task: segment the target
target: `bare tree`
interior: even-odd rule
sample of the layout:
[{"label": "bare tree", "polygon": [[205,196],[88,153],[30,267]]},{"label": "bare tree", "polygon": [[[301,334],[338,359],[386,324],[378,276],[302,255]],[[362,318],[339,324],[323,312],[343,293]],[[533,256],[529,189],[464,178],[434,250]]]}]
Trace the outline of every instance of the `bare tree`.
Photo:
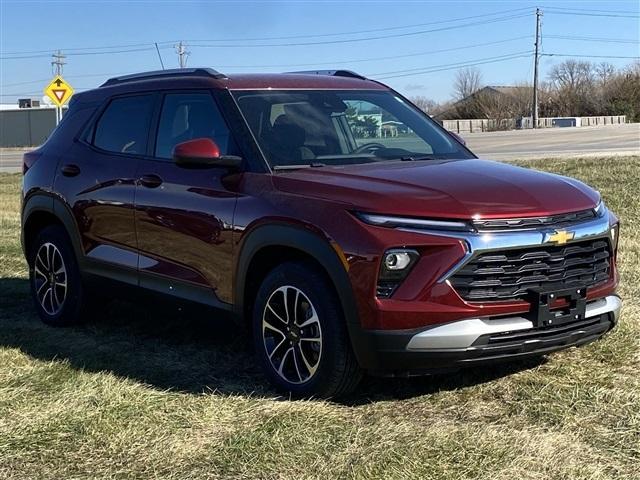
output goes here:
[{"label": "bare tree", "polygon": [[615,72],[615,66],[608,62],[602,62],[595,66],[595,72],[599,79],[602,84],[606,84],[608,80],[612,78]]},{"label": "bare tree", "polygon": [[573,59],[569,59],[559,64],[553,66],[549,74],[549,78],[556,88],[561,89],[567,89],[571,91],[577,91],[589,88],[593,85],[595,78],[593,64],[587,61],[582,61]]},{"label": "bare tree", "polygon": [[410,101],[424,112],[431,115],[438,105],[435,101],[427,97],[423,96],[414,96],[410,97]]},{"label": "bare tree", "polygon": [[584,115],[592,115],[598,110],[595,93],[596,84],[594,67],[592,63],[585,61],[570,59],[554,66],[549,73],[549,79],[553,88],[556,92],[555,101],[555,107],[559,115],[569,115],[573,116]]},{"label": "bare tree", "polygon": [[482,81],[482,74],[478,68],[471,67],[467,67],[457,71],[454,83],[454,94],[457,100],[461,100],[471,95],[480,90]]}]

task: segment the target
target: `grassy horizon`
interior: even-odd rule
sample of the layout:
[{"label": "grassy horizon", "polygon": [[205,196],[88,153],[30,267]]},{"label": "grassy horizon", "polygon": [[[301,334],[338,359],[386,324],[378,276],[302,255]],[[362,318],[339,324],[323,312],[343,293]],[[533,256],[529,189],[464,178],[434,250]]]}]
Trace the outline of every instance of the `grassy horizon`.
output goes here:
[{"label": "grassy horizon", "polygon": [[39,323],[29,298],[26,266],[19,245],[19,175],[0,174],[0,479],[160,478],[165,479],[245,478],[309,478],[522,479],[638,480],[640,473],[640,156],[520,161],[520,165],[576,177],[600,190],[608,206],[622,219],[619,260],[622,281],[620,290],[625,302],[620,326],[603,340],[582,348],[564,351],[540,360],[423,378],[401,379],[366,379],[355,395],[339,401],[294,401],[276,396],[255,364],[246,338],[223,318],[208,310],[118,301],[104,306],[85,326],[57,330]]}]

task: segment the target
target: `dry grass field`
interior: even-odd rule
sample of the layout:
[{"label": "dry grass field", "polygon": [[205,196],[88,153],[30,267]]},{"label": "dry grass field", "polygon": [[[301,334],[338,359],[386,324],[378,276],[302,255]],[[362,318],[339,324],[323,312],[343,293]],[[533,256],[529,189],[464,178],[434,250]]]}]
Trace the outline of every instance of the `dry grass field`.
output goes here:
[{"label": "dry grass field", "polygon": [[355,396],[337,401],[293,401],[277,397],[254,364],[246,339],[224,319],[211,312],[145,303],[114,302],[95,315],[86,326],[56,330],[40,324],[29,301],[26,267],[19,246],[19,175],[0,175],[0,479],[160,478],[165,479],[244,478],[319,478],[514,479],[640,479],[640,157],[598,158],[521,162],[527,166],[574,176],[598,188],[608,204],[622,219],[620,255],[624,309],[620,326],[601,342],[555,354],[543,360],[499,367],[470,370],[453,375],[411,379],[367,379]]}]

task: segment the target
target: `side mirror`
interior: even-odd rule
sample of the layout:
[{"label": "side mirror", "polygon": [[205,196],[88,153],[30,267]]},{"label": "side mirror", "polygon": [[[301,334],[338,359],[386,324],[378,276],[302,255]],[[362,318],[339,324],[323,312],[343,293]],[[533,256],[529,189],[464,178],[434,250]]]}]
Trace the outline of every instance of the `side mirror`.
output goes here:
[{"label": "side mirror", "polygon": [[466,141],[458,134],[454,132],[450,131],[447,132],[452,136],[460,143],[465,146],[466,146]]},{"label": "side mirror", "polygon": [[177,165],[187,167],[221,167],[233,169],[239,168],[242,162],[242,157],[226,155],[221,156],[219,148],[214,141],[208,138],[197,138],[180,143],[175,146],[173,152],[173,159]]}]

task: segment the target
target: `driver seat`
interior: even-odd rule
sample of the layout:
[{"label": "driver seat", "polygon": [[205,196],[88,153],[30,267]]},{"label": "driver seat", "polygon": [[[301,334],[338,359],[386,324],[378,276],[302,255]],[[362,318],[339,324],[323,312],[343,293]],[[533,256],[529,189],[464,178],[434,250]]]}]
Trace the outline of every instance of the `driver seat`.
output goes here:
[{"label": "driver seat", "polygon": [[288,115],[282,114],[276,118],[267,140],[267,147],[277,164],[284,165],[294,165],[313,160],[316,156],[309,148],[304,145],[306,138],[306,132],[301,126],[293,122]]}]

